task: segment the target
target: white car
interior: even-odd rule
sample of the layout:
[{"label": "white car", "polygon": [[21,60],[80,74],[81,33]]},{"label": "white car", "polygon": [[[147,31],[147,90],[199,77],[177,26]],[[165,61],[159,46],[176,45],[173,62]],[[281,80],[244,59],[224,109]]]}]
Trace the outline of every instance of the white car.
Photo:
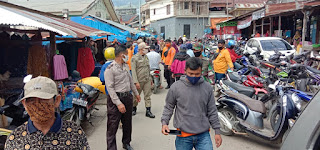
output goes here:
[{"label": "white car", "polygon": [[275,50],[278,51],[286,56],[292,55],[292,54],[296,52],[297,51],[293,48],[295,47],[291,45],[286,41],[280,38],[276,37],[259,37],[255,38],[251,38],[247,43],[245,46],[244,54],[245,53],[247,53],[252,54],[260,49],[261,53],[260,55],[263,55],[265,61],[270,59],[268,58],[274,54],[275,54]]}]

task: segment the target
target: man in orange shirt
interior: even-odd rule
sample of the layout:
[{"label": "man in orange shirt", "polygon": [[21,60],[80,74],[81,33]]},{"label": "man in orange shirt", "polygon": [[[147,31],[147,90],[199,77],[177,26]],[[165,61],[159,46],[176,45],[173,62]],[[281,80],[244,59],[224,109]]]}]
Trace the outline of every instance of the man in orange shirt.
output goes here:
[{"label": "man in orange shirt", "polygon": [[128,64],[130,71],[131,69],[131,61],[132,57],[134,54],[134,47],[135,47],[131,41],[130,41],[126,43],[126,45],[128,52],[128,56],[129,58],[127,62],[126,63]]},{"label": "man in orange shirt", "polygon": [[171,40],[167,39],[165,42],[165,48],[163,49],[162,56],[162,61],[164,64],[164,76],[166,79],[168,85],[167,85],[166,89],[169,89],[171,85],[172,84],[174,79],[170,76],[172,76],[171,67],[171,65],[173,61],[174,57],[176,53],[175,47],[174,49],[171,45]]}]

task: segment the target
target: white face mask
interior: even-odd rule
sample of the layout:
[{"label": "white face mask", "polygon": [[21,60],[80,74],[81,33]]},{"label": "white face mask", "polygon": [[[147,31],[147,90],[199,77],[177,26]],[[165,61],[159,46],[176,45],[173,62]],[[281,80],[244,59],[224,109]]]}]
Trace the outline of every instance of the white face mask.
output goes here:
[{"label": "white face mask", "polygon": [[129,60],[129,56],[128,55],[124,55],[123,54],[124,58],[122,58],[125,63]]},{"label": "white face mask", "polygon": [[145,54],[147,54],[148,53],[148,49],[144,49],[143,52]]}]

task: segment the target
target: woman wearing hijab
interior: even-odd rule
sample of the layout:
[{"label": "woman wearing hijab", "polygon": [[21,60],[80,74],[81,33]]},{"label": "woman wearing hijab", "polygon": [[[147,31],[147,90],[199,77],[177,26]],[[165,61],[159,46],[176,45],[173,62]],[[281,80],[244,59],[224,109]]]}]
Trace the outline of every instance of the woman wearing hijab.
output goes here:
[{"label": "woman wearing hijab", "polygon": [[177,54],[179,51],[178,46],[177,48],[176,42],[172,42],[172,46],[176,51]]},{"label": "woman wearing hijab", "polygon": [[293,38],[294,42],[294,46],[296,47],[300,44],[301,40],[301,36],[299,31],[296,31],[296,32]]}]

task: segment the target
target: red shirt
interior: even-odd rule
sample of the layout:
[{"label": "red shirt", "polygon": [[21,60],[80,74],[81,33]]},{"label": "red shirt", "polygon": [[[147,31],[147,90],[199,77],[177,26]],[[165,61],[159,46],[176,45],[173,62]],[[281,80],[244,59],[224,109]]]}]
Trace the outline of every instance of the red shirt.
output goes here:
[{"label": "red shirt", "polygon": [[230,56],[231,58],[233,63],[239,58],[241,58],[241,56],[237,55],[233,49],[231,49],[227,48],[228,52],[229,50]]}]

